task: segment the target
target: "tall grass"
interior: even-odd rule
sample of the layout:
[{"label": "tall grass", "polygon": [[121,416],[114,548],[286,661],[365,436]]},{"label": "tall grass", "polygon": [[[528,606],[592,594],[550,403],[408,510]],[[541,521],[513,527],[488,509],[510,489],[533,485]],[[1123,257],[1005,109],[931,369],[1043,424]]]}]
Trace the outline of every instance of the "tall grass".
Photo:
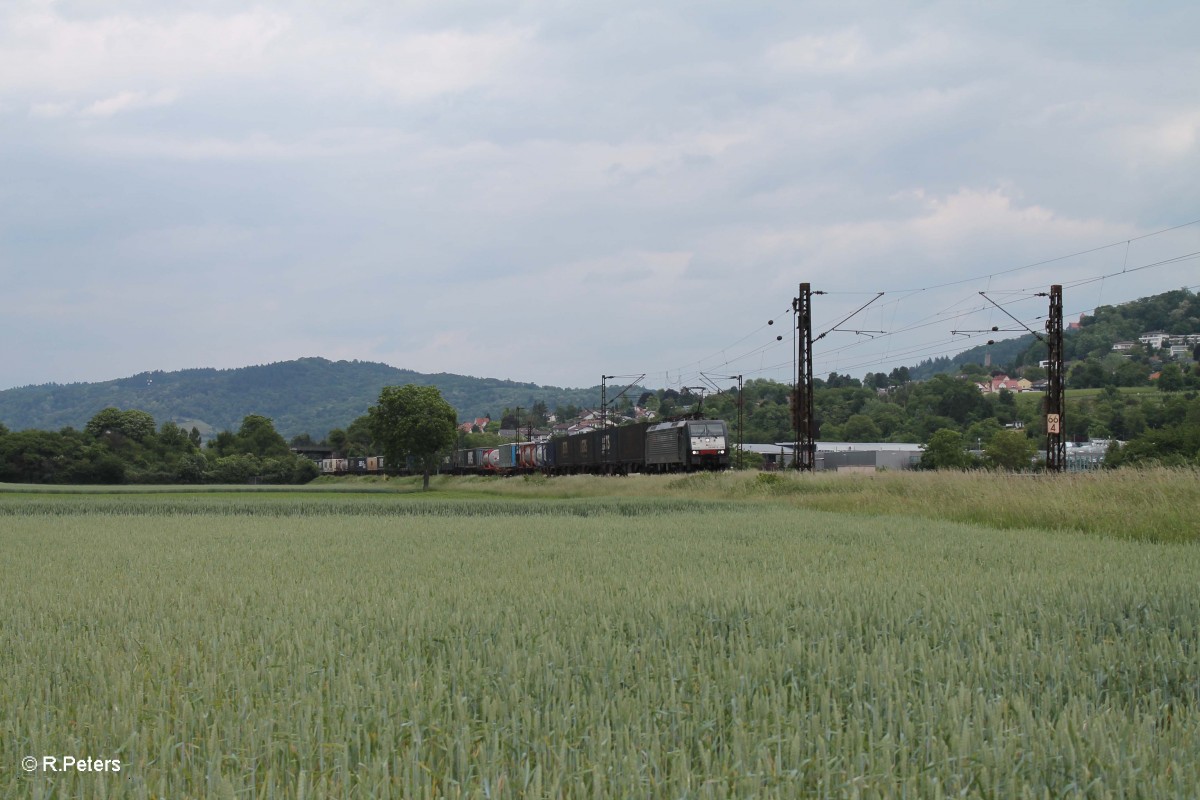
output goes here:
[{"label": "tall grass", "polygon": [[[34,487],[0,483],[0,516],[45,503],[50,510],[77,507],[121,513],[272,513],[279,515],[388,514],[415,513],[406,506],[388,504],[387,499],[422,505],[466,514],[585,513],[586,501],[612,502],[627,510],[664,508],[658,501],[781,503],[797,508],[879,516],[899,515],[970,523],[998,529],[1033,527],[1054,530],[1068,530],[1151,541],[1200,541],[1200,470],[1157,469],[1104,471],[1056,476],[982,472],[881,472],[873,475],[825,473],[798,475],[792,472],[699,473],[685,476],[569,477],[436,477],[430,493],[420,492],[420,478],[364,481],[360,479],[332,480],[304,487]],[[575,501],[584,505],[552,510],[560,501]],[[468,506],[437,506],[437,502],[472,501]],[[497,503],[521,504],[518,509]]]},{"label": "tall grass", "polygon": [[[92,513],[74,504],[66,515],[19,503],[0,522],[0,796],[9,797],[1044,797],[1190,797],[1200,785],[1200,551],[1190,545],[1144,543],[1051,530],[993,530],[974,525],[807,511],[774,500],[845,494],[836,482],[702,477],[648,482],[667,499],[533,501],[534,514],[468,515],[474,500],[422,505],[401,497],[349,504],[350,513],[309,518],[261,513]],[[21,757],[65,754],[122,760],[120,774],[22,772]],[[690,511],[676,492],[732,495],[764,492],[769,501],[719,502]],[[352,513],[375,505],[411,507],[406,515]],[[657,504],[665,513],[625,514],[638,503]],[[557,516],[554,507],[574,505],[588,513]]]},{"label": "tall grass", "polygon": [[762,493],[786,498],[789,503],[806,508],[878,515],[898,514],[971,523],[1000,529],[1029,528],[1077,531],[1152,541],[1196,541],[1200,536],[1200,471],[1189,469],[1155,469],[1110,471],[1051,476],[1047,475],[1025,476],[981,471],[949,473],[939,472],[880,473],[866,476],[808,475],[779,474],[779,481],[757,478],[731,487],[730,495]]},{"label": "tall grass", "polygon": [[899,515],[971,523],[999,529],[1032,527],[1054,530],[1069,530],[1153,541],[1198,541],[1200,535],[1200,471],[1193,469],[1127,469],[1062,475],[1021,475],[982,471],[960,472],[880,472],[873,475],[825,473],[799,475],[793,472],[700,473],[686,476],[634,476],[627,478],[570,477],[549,479],[442,478],[434,485],[439,491],[494,495],[504,497],[625,497],[723,499],[745,502],[781,502],[793,507],[852,514]]}]

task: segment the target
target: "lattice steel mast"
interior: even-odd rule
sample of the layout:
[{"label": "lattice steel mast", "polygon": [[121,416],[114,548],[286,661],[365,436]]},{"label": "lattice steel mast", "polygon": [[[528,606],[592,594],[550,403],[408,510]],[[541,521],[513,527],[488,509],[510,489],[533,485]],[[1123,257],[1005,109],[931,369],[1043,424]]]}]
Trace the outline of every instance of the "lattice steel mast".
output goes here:
[{"label": "lattice steel mast", "polygon": [[796,382],[793,401],[793,418],[796,435],[794,466],[798,470],[811,472],[815,470],[816,429],[813,399],[812,336],[811,288],[809,283],[800,283],[799,296],[793,300],[793,309],[796,313],[797,325],[797,353]]},{"label": "lattice steel mast", "polygon": [[1064,378],[1062,285],[1052,285],[1050,289],[1050,306],[1046,325],[1048,352],[1048,381],[1045,401],[1046,449],[1046,467],[1049,472],[1061,472],[1065,470],[1066,462],[1065,429],[1065,383]]}]

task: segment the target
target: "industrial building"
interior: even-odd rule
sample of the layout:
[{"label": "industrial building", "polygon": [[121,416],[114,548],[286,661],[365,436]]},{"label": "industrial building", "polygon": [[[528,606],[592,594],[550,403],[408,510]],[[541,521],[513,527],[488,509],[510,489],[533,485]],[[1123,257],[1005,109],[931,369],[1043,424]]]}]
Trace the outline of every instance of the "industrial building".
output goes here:
[{"label": "industrial building", "polygon": [[[915,468],[925,446],[913,443],[816,442],[815,469],[844,472],[873,472],[881,469],[898,470]],[[771,444],[745,444],[743,450],[762,454],[764,470],[785,469],[793,465],[795,458],[795,442]]]}]

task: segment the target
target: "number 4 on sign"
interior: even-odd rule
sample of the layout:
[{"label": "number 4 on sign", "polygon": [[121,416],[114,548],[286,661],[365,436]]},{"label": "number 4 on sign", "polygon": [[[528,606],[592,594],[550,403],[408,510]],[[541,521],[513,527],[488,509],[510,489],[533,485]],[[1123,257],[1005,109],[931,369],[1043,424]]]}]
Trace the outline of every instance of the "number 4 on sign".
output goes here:
[{"label": "number 4 on sign", "polygon": [[1057,414],[1049,414],[1046,419],[1047,433],[1052,434],[1057,434],[1061,432],[1061,417]]}]

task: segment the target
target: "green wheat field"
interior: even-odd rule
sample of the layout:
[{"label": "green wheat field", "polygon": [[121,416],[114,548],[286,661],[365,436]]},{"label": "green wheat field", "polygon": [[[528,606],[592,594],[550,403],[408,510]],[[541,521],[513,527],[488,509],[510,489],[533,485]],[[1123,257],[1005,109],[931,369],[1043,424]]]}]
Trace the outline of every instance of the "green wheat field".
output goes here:
[{"label": "green wheat field", "polygon": [[[9,485],[0,491],[0,795],[6,798],[336,798],[1195,797],[1200,790],[1200,570],[1195,471],[1053,479],[913,475],[843,478],[744,475],[579,480],[440,480],[423,496],[411,482],[345,483],[299,491],[33,492]],[[120,760],[120,772],[24,770],[30,755]]]}]

